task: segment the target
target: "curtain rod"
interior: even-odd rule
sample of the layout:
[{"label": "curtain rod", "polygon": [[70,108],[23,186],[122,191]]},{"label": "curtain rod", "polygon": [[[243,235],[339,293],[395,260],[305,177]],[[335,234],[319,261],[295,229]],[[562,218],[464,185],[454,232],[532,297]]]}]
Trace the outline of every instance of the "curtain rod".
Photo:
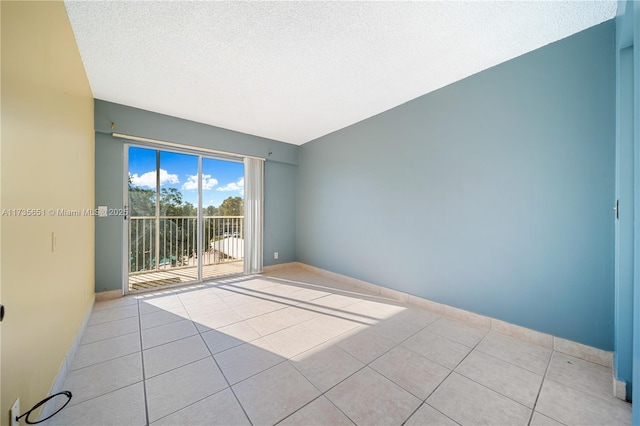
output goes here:
[{"label": "curtain rod", "polygon": [[120,138],[129,140],[133,141],[144,142],[162,145],[175,148],[186,149],[197,151],[234,157],[241,158],[250,158],[265,161],[265,158],[258,157],[247,155],[238,154],[205,148],[195,146],[187,145],[176,143],[141,137],[122,134],[113,132],[111,135],[116,138]]}]

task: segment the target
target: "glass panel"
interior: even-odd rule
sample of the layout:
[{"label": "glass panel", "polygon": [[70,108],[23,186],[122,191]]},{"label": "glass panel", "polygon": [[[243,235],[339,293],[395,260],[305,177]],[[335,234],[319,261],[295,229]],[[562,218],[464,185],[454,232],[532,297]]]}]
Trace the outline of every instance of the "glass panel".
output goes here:
[{"label": "glass panel", "polygon": [[239,273],[243,273],[244,247],[244,164],[235,162],[207,158],[203,158],[202,168],[203,226],[203,278]]},{"label": "glass panel", "polygon": [[130,147],[128,153],[128,168],[129,172],[128,181],[128,201],[130,219],[129,224],[129,274],[153,270],[153,260],[156,246],[155,242],[156,188],[156,151],[142,148]]},{"label": "glass panel", "polygon": [[197,217],[198,195],[198,156],[160,151],[160,167],[159,178],[160,188],[159,221],[158,269],[164,271],[170,271],[180,277],[180,282],[193,281],[198,280],[198,228]]}]

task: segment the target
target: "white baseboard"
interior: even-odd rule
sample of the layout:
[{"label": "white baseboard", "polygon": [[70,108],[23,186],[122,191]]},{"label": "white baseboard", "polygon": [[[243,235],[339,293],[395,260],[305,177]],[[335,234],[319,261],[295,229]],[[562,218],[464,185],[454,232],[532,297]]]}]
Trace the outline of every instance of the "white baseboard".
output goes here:
[{"label": "white baseboard", "polygon": [[[89,307],[86,312],[82,322],[70,347],[64,359],[52,386],[49,395],[51,395],[63,391],[64,382],[69,371],[79,345],[82,339],[92,313],[95,300],[95,295]],[[56,408],[56,405],[52,403],[48,403],[43,405],[43,408],[39,418],[44,419],[51,415]],[[46,421],[44,424],[46,426]]]},{"label": "white baseboard", "polygon": [[101,301],[115,299],[123,297],[123,293],[122,290],[110,290],[112,291],[108,291],[100,292],[95,294],[95,302],[99,302]]},{"label": "white baseboard", "polygon": [[628,400],[627,396],[626,387],[626,382],[619,380],[615,378],[615,374],[614,372],[613,383],[613,393],[615,397],[620,399],[624,401]]}]

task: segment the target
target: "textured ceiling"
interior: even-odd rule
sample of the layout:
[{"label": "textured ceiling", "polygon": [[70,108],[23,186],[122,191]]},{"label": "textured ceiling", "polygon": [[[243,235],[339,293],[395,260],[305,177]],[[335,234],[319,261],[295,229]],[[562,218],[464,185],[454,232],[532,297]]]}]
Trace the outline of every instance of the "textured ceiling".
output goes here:
[{"label": "textured ceiling", "polygon": [[615,17],[616,0],[606,1],[455,2],[451,1],[411,2],[118,2],[105,1],[89,2],[65,1],[66,6],[95,99],[101,99],[295,144],[301,144],[352,124],[502,62]]}]

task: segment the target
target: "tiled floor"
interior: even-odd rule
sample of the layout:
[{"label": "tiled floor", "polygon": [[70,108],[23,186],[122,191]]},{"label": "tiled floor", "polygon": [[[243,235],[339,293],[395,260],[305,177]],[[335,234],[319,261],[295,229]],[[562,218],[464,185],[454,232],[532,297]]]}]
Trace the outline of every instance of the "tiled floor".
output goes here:
[{"label": "tiled floor", "polygon": [[50,424],[71,425],[246,425],[350,425],[494,424],[498,425],[631,424],[631,405],[611,397],[612,377],[610,369],[487,330],[478,329],[425,310],[368,295],[339,290],[342,285],[297,268],[279,271],[278,276],[229,279],[198,286],[97,303],[64,385],[74,396],[69,406],[51,420]]}]

